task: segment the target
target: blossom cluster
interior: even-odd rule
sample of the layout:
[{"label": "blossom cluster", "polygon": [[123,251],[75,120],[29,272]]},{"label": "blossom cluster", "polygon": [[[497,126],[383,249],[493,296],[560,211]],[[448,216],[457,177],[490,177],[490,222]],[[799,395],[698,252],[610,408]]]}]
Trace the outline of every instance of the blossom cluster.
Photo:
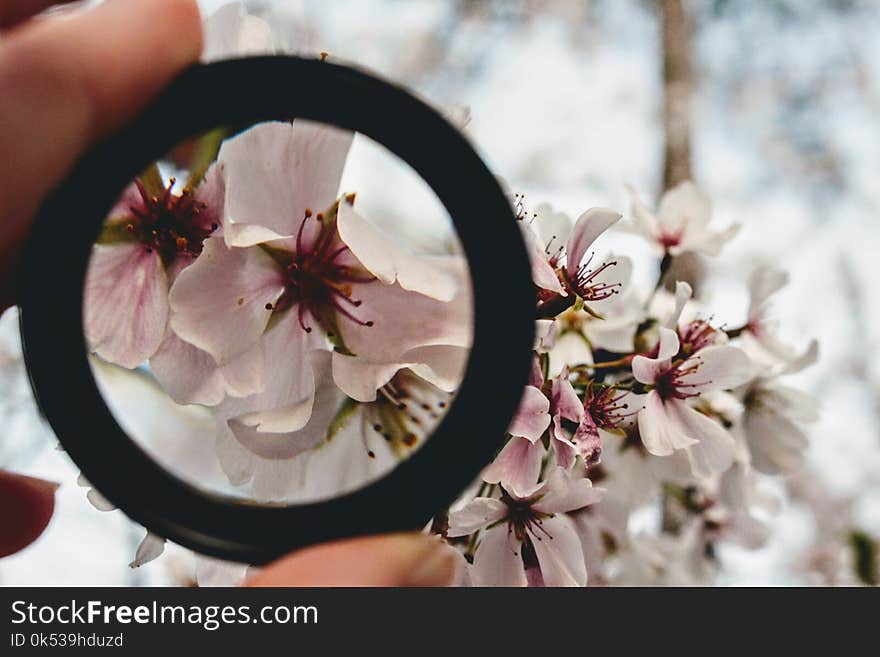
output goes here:
[{"label": "blossom cluster", "polygon": [[[807,440],[800,425],[816,418],[816,401],[779,380],[809,365],[818,355],[815,341],[799,353],[775,338],[768,301],[785,284],[785,273],[767,266],[755,270],[749,279],[750,303],[746,322],[732,329],[705,316],[687,281],[666,281],[673,259],[683,254],[716,255],[738,229],[712,230],[710,201],[693,183],[685,182],[665,193],[654,213],[633,193],[632,220],[619,228],[642,235],[656,250],[660,278],[655,289],[644,294],[629,282],[633,263],[624,255],[599,258],[592,245],[623,216],[606,208],[590,208],[574,221],[545,204],[528,213],[522,197],[515,198],[525,239],[530,246],[536,298],[537,335],[531,377],[503,448],[483,472],[478,490],[435,521],[434,527],[464,558],[468,581],[475,585],[585,586],[589,580],[596,584],[698,583],[708,581],[717,566],[716,550],[720,541],[755,548],[768,538],[755,478],[792,472],[800,466]],[[633,531],[638,519],[654,521],[655,531]]]},{"label": "blossom cluster", "polygon": [[[353,134],[300,119],[263,123],[238,131],[223,128],[196,139],[171,157],[185,176],[183,185],[155,165],[140,175],[112,208],[92,255],[84,297],[84,330],[96,362],[146,370],[177,405],[206,408],[216,426],[216,456],[230,482],[260,500],[303,500],[350,491],[381,475],[424,442],[451,403],[463,373],[471,344],[472,308],[467,262],[454,252],[419,253],[398,243],[357,210],[356,190],[339,189]],[[430,527],[461,559],[462,582],[477,585],[569,585],[707,581],[714,567],[718,542],[758,547],[768,536],[756,478],[796,471],[807,443],[801,424],[816,418],[815,401],[782,381],[817,358],[816,344],[797,352],[775,337],[768,301],[785,283],[785,273],[766,266],[751,273],[748,317],[733,329],[707,316],[688,282],[669,279],[681,255],[716,256],[739,228],[713,229],[710,201],[689,181],[666,192],[654,212],[634,192],[630,218],[607,208],[591,208],[574,220],[545,203],[529,210],[520,194],[511,199],[532,263],[537,335],[529,380],[499,453],[451,509],[438,510]],[[207,56],[272,51],[271,34],[261,22],[229,4],[208,20]],[[631,284],[631,259],[594,250],[609,230],[627,230],[641,235],[656,251],[659,279],[652,291]],[[163,541],[148,534],[134,565],[160,555]],[[644,517],[656,525],[652,531],[637,529]]]}]

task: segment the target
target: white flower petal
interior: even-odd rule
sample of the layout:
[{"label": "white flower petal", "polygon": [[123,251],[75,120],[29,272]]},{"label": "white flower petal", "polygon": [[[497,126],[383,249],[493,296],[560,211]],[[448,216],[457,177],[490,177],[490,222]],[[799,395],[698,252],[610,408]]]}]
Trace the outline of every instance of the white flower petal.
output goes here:
[{"label": "white flower petal", "polygon": [[661,199],[658,211],[658,217],[665,230],[670,232],[684,230],[685,233],[698,233],[704,230],[711,218],[711,199],[693,183],[689,181],[684,181],[665,193]]},{"label": "white flower petal", "polygon": [[458,294],[459,282],[448,272],[441,267],[434,266],[432,258],[414,255],[399,247],[369,222],[358,214],[350,203],[343,201],[339,206],[337,217],[337,225],[340,237],[366,269],[384,283],[390,285],[396,282],[404,289],[420,293],[442,301],[450,301]]},{"label": "white flower petal", "polygon": [[222,6],[205,19],[203,26],[204,40],[202,61],[209,62],[221,59],[247,55],[274,54],[273,40],[270,25],[256,16],[248,15],[242,3],[236,1]]},{"label": "white flower petal", "polygon": [[648,452],[657,456],[669,456],[677,449],[685,448],[698,442],[693,438],[687,435],[676,418],[667,414],[666,406],[657,391],[652,391],[647,394],[644,408],[639,411],[638,418],[639,431],[643,442]]},{"label": "white flower petal", "polygon": [[165,538],[151,533],[148,531],[143,539],[138,546],[133,560],[129,565],[130,568],[137,568],[156,559],[164,552],[165,544]]},{"label": "white flower petal", "polygon": [[446,392],[454,392],[462,382],[470,353],[470,349],[465,347],[442,345],[431,345],[414,349],[404,355],[405,360],[410,361],[410,369],[428,382]]},{"label": "white flower petal", "polygon": [[535,510],[550,514],[563,513],[578,510],[600,501],[606,492],[602,489],[594,488],[591,481],[587,478],[571,474],[564,469],[556,467],[552,470],[546,481],[544,490],[539,500],[532,505]]},{"label": "white flower petal", "polygon": [[746,382],[751,378],[752,370],[752,364],[745,352],[736,347],[727,345],[716,345],[704,348],[691,357],[682,367],[687,368],[695,361],[700,364],[694,371],[680,377],[680,382],[685,385],[698,386],[692,390],[704,392],[734,388]]},{"label": "white flower petal", "polygon": [[692,408],[680,400],[672,400],[666,403],[667,413],[677,421],[686,435],[698,442],[686,448],[694,475],[700,478],[706,478],[726,470],[732,465],[736,446],[732,435],[718,423]]},{"label": "white flower petal", "polygon": [[335,382],[348,396],[358,401],[367,402],[375,400],[377,396],[377,390],[388,382],[401,369],[409,366],[409,363],[374,363],[365,359],[334,352],[332,358],[332,369]]},{"label": "white flower petal", "polygon": [[478,497],[467,503],[462,509],[450,512],[448,536],[456,537],[469,535],[500,520],[506,515],[507,505],[499,499]]},{"label": "white flower petal", "polygon": [[248,246],[269,240],[269,236],[296,236],[308,208],[315,213],[326,211],[336,200],[342,172],[353,137],[352,133],[329,126],[298,119],[292,123],[270,122],[259,124],[224,142],[217,157],[225,180],[226,192],[223,227],[225,239],[230,246]]},{"label": "white flower petal", "polygon": [[771,296],[787,285],[789,277],[787,272],[774,266],[767,265],[756,268],[749,277],[748,286],[750,297],[748,315],[749,321],[759,319],[763,314],[766,303]]},{"label": "white flower petal", "polygon": [[220,411],[228,418],[235,418],[242,424],[270,433],[284,433],[301,429],[308,420],[317,383],[322,384],[313,371],[313,367],[330,368],[330,353],[315,351],[320,343],[314,333],[305,333],[299,324],[296,309],[292,308],[284,313],[280,320],[265,334],[263,340],[266,376],[264,389],[254,396],[238,399],[227,399]]},{"label": "white flower petal", "polygon": [[570,330],[561,333],[557,338],[553,347],[549,353],[548,377],[553,378],[559,376],[564,368],[584,364],[593,364],[592,350],[584,335],[574,330]]},{"label": "white flower petal", "polygon": [[678,324],[682,313],[688,301],[692,298],[693,294],[692,287],[686,282],[677,280],[675,288],[675,301],[674,309],[665,323],[666,328],[674,330]]},{"label": "white flower petal", "polygon": [[785,474],[797,471],[803,464],[808,441],[804,432],[788,418],[763,405],[760,405],[746,412],[743,422],[743,429],[751,456],[751,462],[755,469],[766,474]]},{"label": "white flower petal", "polygon": [[591,208],[582,214],[578,219],[569,237],[566,248],[566,269],[570,277],[574,277],[593,242],[607,229],[621,218],[622,214],[606,208]]}]

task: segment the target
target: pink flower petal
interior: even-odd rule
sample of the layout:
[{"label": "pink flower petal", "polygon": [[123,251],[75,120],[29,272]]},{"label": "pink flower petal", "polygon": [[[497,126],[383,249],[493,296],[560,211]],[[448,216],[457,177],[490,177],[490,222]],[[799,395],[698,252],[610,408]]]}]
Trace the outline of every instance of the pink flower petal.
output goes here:
[{"label": "pink flower petal", "polygon": [[226,186],[223,227],[225,239],[230,246],[248,246],[280,236],[295,236],[308,208],[316,213],[327,210],[336,199],[342,172],[353,137],[352,133],[324,125],[298,119],[291,124],[284,122],[269,122],[258,125],[224,142],[218,155],[218,164],[222,167]]},{"label": "pink flower petal", "polygon": [[622,215],[612,210],[604,208],[591,208],[582,214],[577,220],[568,240],[566,248],[566,269],[570,277],[576,274],[592,243],[606,230],[620,219]]},{"label": "pink flower petal", "polygon": [[474,583],[478,586],[484,586],[525,587],[527,583],[521,553],[521,545],[510,530],[505,522],[488,530],[482,535],[475,554],[473,573]]},{"label": "pink flower petal", "polygon": [[537,488],[544,452],[544,448],[540,441],[533,442],[525,438],[513,437],[505,445],[490,465],[485,468],[482,474],[482,479],[486,482],[492,484],[500,484],[510,493],[521,498],[525,498],[532,494]]},{"label": "pink flower petal", "polygon": [[583,403],[578,396],[568,378],[567,368],[557,377],[553,379],[551,386],[551,402],[550,407],[553,415],[560,415],[564,418],[578,423],[584,415],[584,407]]},{"label": "pink flower petal", "polygon": [[164,339],[168,314],[168,287],[166,275],[159,256],[156,252],[148,252],[141,244],[122,244],[106,245],[98,244],[93,247],[92,256],[87,273],[84,296],[84,329],[90,348],[107,361],[133,369],[151,357]]},{"label": "pink flower petal", "polygon": [[582,587],[587,585],[587,572],[581,542],[571,519],[563,515],[557,515],[543,520],[539,529],[529,527],[528,531],[538,559],[544,584],[549,587]]},{"label": "pink flower petal", "polygon": [[199,404],[211,406],[219,404],[228,393],[239,397],[254,394],[263,387],[265,375],[262,346],[258,344],[255,349],[238,356],[225,366],[219,366],[210,354],[180,339],[173,331],[169,330],[164,341],[150,360],[151,370],[167,393],[179,404]]},{"label": "pink flower petal", "polygon": [[556,458],[556,464],[565,469],[570,469],[576,462],[578,452],[573,442],[567,436],[562,427],[560,415],[555,415],[550,428],[551,442]]},{"label": "pink flower petal", "polygon": [[657,358],[651,358],[640,355],[633,358],[632,365],[633,374],[639,382],[647,384],[655,383],[660,375],[669,369],[672,357],[676,355],[679,349],[679,340],[676,332],[664,327],[659,329],[660,337],[659,352]]},{"label": "pink flower petal", "polygon": [[[387,285],[375,280],[374,282],[353,285],[352,298],[362,302],[352,313],[363,322],[370,321],[373,326],[365,326],[337,313],[337,324],[344,343],[353,354],[374,362],[403,362],[404,355],[416,348],[437,345],[469,347],[472,339],[473,324],[472,305],[468,286],[460,289],[460,293],[451,302],[443,302],[422,294],[406,290],[398,284]],[[457,264],[446,270],[452,272]]]},{"label": "pink flower petal", "polygon": [[532,280],[537,287],[563,296],[567,296],[554,269],[548,262],[548,255],[545,251],[545,246],[539,242],[537,237],[528,226],[523,225],[522,230],[531,263],[532,273]]},{"label": "pink flower petal", "polygon": [[260,248],[227,248],[219,236],[205,241],[204,250],[195,263],[180,273],[171,290],[169,298],[172,310],[171,326],[178,335],[186,341],[208,352],[220,364],[224,364],[240,354],[251,349],[263,334],[271,315],[271,309],[267,309],[267,304],[274,304],[284,290],[278,265]]},{"label": "pink flower petal", "polygon": [[533,442],[538,441],[550,423],[551,417],[549,413],[550,402],[539,389],[532,386],[526,386],[520,405],[508,431],[512,435],[526,438]]}]

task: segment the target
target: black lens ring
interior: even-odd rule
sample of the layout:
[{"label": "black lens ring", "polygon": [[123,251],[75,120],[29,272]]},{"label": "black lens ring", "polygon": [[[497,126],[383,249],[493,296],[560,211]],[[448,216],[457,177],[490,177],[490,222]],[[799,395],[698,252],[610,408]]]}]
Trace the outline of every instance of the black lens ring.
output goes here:
[{"label": "black lens ring", "polygon": [[[434,110],[399,87],[350,67],[290,55],[224,61],[190,68],[175,80],[139,118],[87,154],[43,205],[33,225],[23,259],[20,297],[22,338],[31,383],[41,409],[70,457],[106,498],[152,532],[208,555],[250,563],[264,563],[297,547],[347,536],[421,528],[471,483],[498,448],[526,383],[534,332],[534,296],[527,253],[509,203],[493,176],[462,135]],[[454,402],[430,441],[383,478],[355,492],[323,502],[293,506],[262,506],[199,490],[165,471],[123,432],[107,407],[91,373],[82,326],[82,291],[91,248],[111,205],[139,171],[184,139],[219,125],[243,125],[293,117],[315,120],[365,134],[408,163],[429,184],[452,217],[470,266],[474,299],[474,339],[465,377]]]}]

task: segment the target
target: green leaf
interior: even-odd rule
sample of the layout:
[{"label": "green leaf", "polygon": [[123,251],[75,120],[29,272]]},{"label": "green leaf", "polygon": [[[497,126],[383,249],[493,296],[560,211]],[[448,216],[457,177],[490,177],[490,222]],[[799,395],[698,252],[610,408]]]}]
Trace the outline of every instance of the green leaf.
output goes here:
[{"label": "green leaf", "polygon": [[103,227],[96,241],[99,244],[116,244],[134,241],[134,237],[127,227],[129,224],[129,216],[121,216],[110,220]]},{"label": "green leaf", "polygon": [[193,189],[202,181],[207,170],[216,159],[221,145],[230,130],[226,127],[220,127],[206,133],[196,140],[195,149],[189,165],[190,175],[186,186]]},{"label": "green leaf", "polygon": [[153,163],[137,176],[150,197],[163,195],[166,188],[156,163]]},{"label": "green leaf", "polygon": [[329,425],[326,437],[326,441],[330,441],[347,423],[358,406],[358,402],[350,398],[346,398],[341,407],[332,420]]}]

